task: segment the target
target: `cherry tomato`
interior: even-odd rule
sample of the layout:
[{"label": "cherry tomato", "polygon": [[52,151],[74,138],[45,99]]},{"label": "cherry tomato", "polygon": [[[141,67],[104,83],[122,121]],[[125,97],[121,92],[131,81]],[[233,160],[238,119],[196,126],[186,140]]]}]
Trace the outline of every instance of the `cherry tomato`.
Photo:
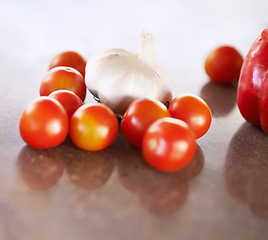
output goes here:
[{"label": "cherry tomato", "polygon": [[142,147],[143,156],[149,165],[158,170],[166,172],[170,172],[178,170],[184,167],[191,161],[195,154],[196,149],[196,145],[195,136],[190,128],[186,123],[181,120],[169,117],[159,119],[149,126],[144,135]]},{"label": "cherry tomato", "polygon": [[83,77],[78,71],[73,68],[67,67],[55,67],[47,72],[42,81],[40,87],[40,96],[47,96],[54,91],[59,90],[63,90],[63,89],[71,91],[78,95],[81,99],[83,102],[86,96],[86,88],[85,81]]},{"label": "cherry tomato", "polygon": [[48,68],[51,69],[55,67],[62,66],[71,67],[75,69],[81,73],[84,78],[85,76],[85,71],[86,63],[87,63],[85,59],[82,55],[77,52],[73,51],[66,51],[62,52],[53,57]]},{"label": "cherry tomato", "polygon": [[159,101],[150,99],[140,99],[134,101],[130,104],[123,117],[121,124],[121,130],[123,135],[127,141],[137,147],[142,147],[142,142],[143,136],[146,130],[149,126],[151,124],[156,120],[163,117],[170,117],[170,114],[165,105]]},{"label": "cherry tomato", "polygon": [[208,55],[205,62],[205,69],[207,73],[211,80],[212,81],[222,84],[232,84],[236,82],[238,80],[243,61],[243,58],[239,51],[235,48],[231,46],[221,46],[212,50]]},{"label": "cherry tomato", "polygon": [[60,102],[64,108],[69,118],[70,119],[72,115],[77,109],[83,105],[83,103],[81,99],[74,93],[68,90],[58,90],[53,92],[48,96],[51,97],[52,97]]},{"label": "cherry tomato", "polygon": [[171,101],[169,106],[168,109],[172,117],[185,121],[189,126],[195,134],[197,140],[198,137],[199,138],[205,134],[208,130],[211,124],[212,119],[212,115],[209,107],[204,100],[197,96],[193,95],[181,95],[183,96],[176,97]]},{"label": "cherry tomato", "polygon": [[34,148],[45,148],[52,147],[58,145],[63,142],[68,134],[69,121],[67,114],[64,109],[62,105],[56,100],[52,98],[46,97],[39,97],[28,104],[25,108],[21,116],[19,125],[20,129],[20,133],[23,140],[29,145]]},{"label": "cherry tomato", "polygon": [[91,151],[98,151],[103,149],[107,147],[112,144],[116,137],[119,129],[119,124],[116,116],[112,110],[105,105],[98,103],[94,104],[86,104],[79,108],[72,116],[70,122],[70,126],[69,135],[73,143],[78,147],[84,150]]}]

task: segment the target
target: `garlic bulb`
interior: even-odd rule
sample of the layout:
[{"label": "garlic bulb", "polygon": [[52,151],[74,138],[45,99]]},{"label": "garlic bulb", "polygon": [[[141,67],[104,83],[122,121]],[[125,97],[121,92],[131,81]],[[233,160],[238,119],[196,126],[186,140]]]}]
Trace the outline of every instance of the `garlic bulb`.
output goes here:
[{"label": "garlic bulb", "polygon": [[171,100],[172,97],[169,80],[166,70],[155,63],[154,38],[152,34],[143,31],[141,34],[142,46],[141,51],[137,54],[131,53],[123,49],[109,49],[96,54],[87,62],[85,79],[88,90],[102,103],[108,105],[116,114],[123,114],[131,102],[136,99],[147,98],[156,99],[164,103]]}]

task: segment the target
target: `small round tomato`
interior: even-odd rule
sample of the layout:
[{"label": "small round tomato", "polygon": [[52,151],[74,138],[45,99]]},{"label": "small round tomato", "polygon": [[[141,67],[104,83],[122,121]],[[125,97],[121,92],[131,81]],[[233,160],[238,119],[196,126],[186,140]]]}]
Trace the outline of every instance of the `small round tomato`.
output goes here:
[{"label": "small round tomato", "polygon": [[72,115],[77,109],[83,105],[83,103],[81,99],[74,93],[68,90],[58,90],[53,92],[48,96],[57,100],[61,103],[65,110],[69,118],[70,119]]},{"label": "small round tomato", "polygon": [[221,46],[212,50],[208,55],[205,62],[205,69],[207,73],[211,80],[212,81],[223,84],[232,84],[236,82],[239,78],[240,72],[242,66],[243,60],[243,58],[239,51],[235,48],[231,46]]},{"label": "small round tomato", "polygon": [[85,100],[86,94],[86,88],[85,81],[83,77],[78,71],[73,68],[67,67],[55,67],[47,72],[42,81],[40,87],[40,96],[47,96],[54,91],[59,90],[68,90],[73,92],[78,95],[81,99],[83,101]]},{"label": "small round tomato", "polygon": [[39,148],[37,149],[52,147],[58,145],[64,141],[68,134],[69,125],[69,121],[66,112],[61,104],[56,100],[52,98],[46,97],[39,97],[28,104],[25,108],[21,116],[19,126],[22,139],[29,145],[34,148]]},{"label": "small round tomato", "polygon": [[189,126],[184,122],[178,119],[169,117],[159,119],[149,126],[144,135],[143,141],[142,148],[143,155],[148,164],[154,168],[166,172],[170,172],[178,170],[184,167],[191,161],[195,154],[196,149],[196,145],[195,136]]},{"label": "small round tomato", "polygon": [[116,137],[118,133],[119,125],[117,118],[113,111],[104,104],[96,103],[98,104],[86,104],[79,108],[72,116],[70,122],[70,126],[69,135],[73,143],[78,147],[84,150],[91,151],[98,151],[103,149],[107,147],[112,144]]},{"label": "small round tomato", "polygon": [[149,126],[151,124],[156,120],[163,117],[170,117],[170,113],[164,104],[157,100],[147,99],[140,99],[132,102],[127,109],[123,117],[121,124],[121,130],[123,135],[127,141],[137,147],[142,147],[142,142],[143,136],[146,130]]},{"label": "small round tomato", "polygon": [[204,135],[208,130],[211,124],[212,120],[212,114],[209,107],[204,100],[197,96],[193,95],[181,95],[183,96],[176,97],[171,101],[169,106],[168,109],[172,117],[182,120],[187,123],[194,133],[197,139]]},{"label": "small round tomato", "polygon": [[75,51],[66,51],[62,52],[53,57],[48,68],[51,69],[55,67],[62,66],[71,67],[75,69],[81,73],[84,78],[85,76],[85,69],[87,61],[85,59],[82,55]]}]

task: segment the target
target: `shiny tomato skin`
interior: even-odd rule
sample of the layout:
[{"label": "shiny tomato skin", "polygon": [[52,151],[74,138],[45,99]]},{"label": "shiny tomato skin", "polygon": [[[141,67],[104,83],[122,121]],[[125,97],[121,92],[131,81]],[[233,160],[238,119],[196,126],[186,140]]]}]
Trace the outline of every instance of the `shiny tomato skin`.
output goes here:
[{"label": "shiny tomato skin", "polygon": [[243,62],[243,58],[239,51],[235,48],[231,46],[220,46],[212,50],[208,55],[205,62],[205,68],[206,72],[210,78],[210,80],[217,83],[230,85],[236,82],[239,78],[240,72]]},{"label": "shiny tomato skin", "polygon": [[75,51],[64,51],[60,53],[59,53],[53,57],[48,68],[51,69],[55,67],[62,66],[71,67],[75,69],[81,73],[84,78],[85,76],[85,69],[87,61],[86,60],[81,54]]},{"label": "shiny tomato skin", "polygon": [[199,97],[194,95],[189,94],[187,95],[182,95],[174,98],[170,103],[168,109],[172,117],[185,121],[187,123],[194,133],[197,139],[203,136],[209,129],[211,125],[212,119],[212,115],[211,111],[209,107],[205,101]]},{"label": "shiny tomato skin", "polygon": [[72,116],[70,122],[70,127],[69,134],[70,138],[75,145],[79,148],[88,151],[97,151],[102,150],[112,144],[116,138],[118,133],[119,128],[119,124],[116,116],[112,110],[105,105],[100,103],[94,104],[86,104],[76,110]]},{"label": "shiny tomato skin", "polygon": [[70,119],[72,115],[77,109],[83,105],[83,103],[79,96],[74,93],[68,90],[59,90],[52,92],[49,96],[59,101],[64,108],[69,118]]},{"label": "shiny tomato skin", "polygon": [[157,100],[147,99],[138,99],[131,103],[123,116],[121,124],[121,131],[126,140],[133,145],[137,147],[142,147],[142,142],[143,136],[147,128],[155,121],[160,118],[165,117],[170,117],[170,113],[164,104]]},{"label": "shiny tomato skin", "polygon": [[59,90],[68,90],[73,92],[78,95],[81,99],[83,101],[85,100],[86,94],[86,88],[85,81],[83,77],[78,71],[73,68],[69,67],[55,67],[47,72],[42,81],[40,87],[40,96],[47,96],[54,91]]},{"label": "shiny tomato skin", "polygon": [[25,108],[21,116],[19,126],[21,136],[24,141],[31,147],[39,149],[51,147],[58,145],[64,141],[68,134],[69,126],[69,122],[68,117],[62,105],[56,100],[52,98],[46,97],[39,97],[28,104]]},{"label": "shiny tomato skin", "polygon": [[142,150],[144,158],[149,165],[158,170],[165,172],[171,172],[176,171],[184,167],[191,161],[195,154],[196,149],[196,145],[195,136],[192,131],[186,123],[178,119],[169,117],[167,118],[162,118],[154,122],[146,131],[143,140]]}]

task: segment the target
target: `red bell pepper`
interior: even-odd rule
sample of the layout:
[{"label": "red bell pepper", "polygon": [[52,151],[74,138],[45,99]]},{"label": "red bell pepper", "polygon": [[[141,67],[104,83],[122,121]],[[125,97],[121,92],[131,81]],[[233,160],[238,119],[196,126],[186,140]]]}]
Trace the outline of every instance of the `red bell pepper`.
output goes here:
[{"label": "red bell pepper", "polygon": [[264,29],[258,38],[254,42],[251,47],[244,61],[241,69],[240,76],[238,83],[237,101],[238,107],[243,117],[250,123],[257,126],[261,126],[262,130],[268,135],[268,29]]}]

